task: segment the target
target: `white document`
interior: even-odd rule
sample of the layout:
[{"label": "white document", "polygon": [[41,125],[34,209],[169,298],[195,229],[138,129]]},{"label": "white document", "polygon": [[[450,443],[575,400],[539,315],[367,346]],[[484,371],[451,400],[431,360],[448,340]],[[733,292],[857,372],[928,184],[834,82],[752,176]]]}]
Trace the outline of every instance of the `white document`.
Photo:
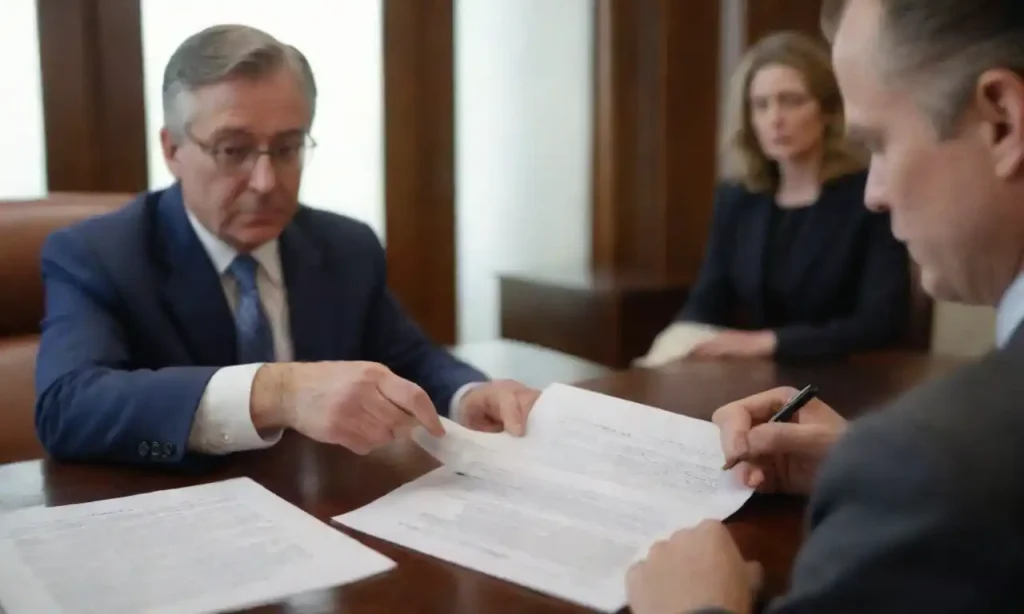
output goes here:
[{"label": "white document", "polygon": [[705,324],[693,322],[675,322],[670,325],[657,336],[647,354],[634,360],[632,365],[652,368],[662,366],[670,362],[687,357],[699,345],[717,336],[721,330],[717,327]]},{"label": "white document", "polygon": [[652,542],[706,519],[724,519],[741,507],[751,494],[733,472],[724,472],[718,427],[710,423],[556,383],[545,390],[532,411],[525,438],[475,432],[445,420],[446,437],[434,439],[421,430],[415,435],[422,446],[445,465],[358,510],[333,518],[340,524],[487,574],[602,611],[616,611],[626,604],[625,575],[630,564],[646,553]]},{"label": "white document", "polygon": [[83,504],[20,510],[0,516],[0,603],[7,614],[119,614],[186,614],[221,611],[262,604],[302,592],[337,586],[382,573],[394,567],[394,562],[302,511],[248,478]]}]

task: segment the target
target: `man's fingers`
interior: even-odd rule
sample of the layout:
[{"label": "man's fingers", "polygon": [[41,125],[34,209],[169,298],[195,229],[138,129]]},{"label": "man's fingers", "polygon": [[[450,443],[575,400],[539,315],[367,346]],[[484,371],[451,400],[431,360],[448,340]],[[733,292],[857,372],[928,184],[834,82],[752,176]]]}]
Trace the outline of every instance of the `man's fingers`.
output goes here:
[{"label": "man's fingers", "polygon": [[722,407],[714,413],[712,420],[719,428],[721,446],[725,457],[725,464],[724,469],[729,470],[746,455],[748,448],[745,436],[751,427],[751,420],[749,412],[741,405],[734,403]]},{"label": "man's fingers", "polygon": [[763,586],[764,580],[764,571],[763,567],[759,562],[753,561],[746,561],[745,566],[751,592],[755,594],[760,592]]},{"label": "man's fingers", "polygon": [[748,433],[753,425],[765,422],[795,394],[795,390],[791,388],[775,388],[723,406],[714,412],[712,420],[720,428],[720,440],[726,460],[724,468],[729,469],[749,455]]},{"label": "man's fingers", "polygon": [[749,454],[751,458],[775,456],[785,454],[818,455],[824,453],[834,439],[828,429],[822,426],[787,423],[766,423],[754,427],[747,435],[747,440],[749,447]]},{"label": "man's fingers", "polygon": [[494,396],[490,399],[492,403],[497,405],[497,410],[506,431],[515,436],[522,436],[524,432],[523,417],[520,411],[518,400],[514,392],[502,389],[496,389]]},{"label": "man's fingers", "polygon": [[352,432],[344,431],[336,435],[334,442],[346,448],[359,455],[367,455],[371,450],[370,446],[363,437]]},{"label": "man's fingers", "polygon": [[417,385],[396,375],[389,373],[378,382],[377,387],[381,394],[400,409],[416,418],[427,430],[432,436],[439,437],[444,435],[445,431],[435,408],[426,393]]},{"label": "man's fingers", "polygon": [[645,564],[645,561],[638,561],[631,565],[627,570],[626,579],[627,584],[631,586],[638,582],[642,575]]},{"label": "man's fingers", "polygon": [[401,438],[407,435],[417,424],[416,419],[378,391],[378,394],[371,395],[362,403],[370,418],[374,418],[392,433],[395,438]]},{"label": "man's fingers", "polygon": [[745,473],[744,483],[750,488],[755,489],[759,489],[765,485],[765,474],[763,469],[754,465],[747,464],[747,469]]},{"label": "man's fingers", "polygon": [[799,392],[793,387],[779,387],[755,394],[737,402],[747,410],[754,424],[766,422],[794,396]]}]

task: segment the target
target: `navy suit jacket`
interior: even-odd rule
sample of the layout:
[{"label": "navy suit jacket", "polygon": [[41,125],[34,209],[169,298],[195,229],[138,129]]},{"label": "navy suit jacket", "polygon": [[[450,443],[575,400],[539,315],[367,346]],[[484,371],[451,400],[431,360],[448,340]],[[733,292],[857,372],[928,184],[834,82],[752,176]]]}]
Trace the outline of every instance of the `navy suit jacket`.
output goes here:
[{"label": "navy suit jacket", "polygon": [[[212,375],[220,367],[237,364],[234,321],[218,275],[186,216],[179,186],[142,195],[122,209],[53,233],[42,249],[42,269],[46,298],[36,376],[36,427],[41,442],[52,456],[65,459],[170,464],[183,460],[196,408]],[[418,384],[427,392],[440,413],[446,413],[453,394],[464,384],[487,379],[484,375],[433,344],[403,311],[387,288],[385,253],[370,227],[342,216],[301,206],[280,237],[279,245],[296,361],[363,360],[383,363],[397,374]]]},{"label": "navy suit jacket", "polygon": [[[896,343],[908,324],[911,282],[909,258],[905,247],[893,238],[888,215],[869,212],[864,203],[865,173],[853,173],[825,183],[819,201],[807,212],[808,216],[792,249],[794,266],[785,273],[786,305],[793,321],[774,328],[778,340],[776,358],[783,361],[842,356],[853,352],[877,349]],[[773,200],[772,193],[752,193],[740,185],[726,182],[718,187],[706,255],[697,281],[678,319],[740,329],[763,330],[767,327],[764,300],[765,260]]]}]

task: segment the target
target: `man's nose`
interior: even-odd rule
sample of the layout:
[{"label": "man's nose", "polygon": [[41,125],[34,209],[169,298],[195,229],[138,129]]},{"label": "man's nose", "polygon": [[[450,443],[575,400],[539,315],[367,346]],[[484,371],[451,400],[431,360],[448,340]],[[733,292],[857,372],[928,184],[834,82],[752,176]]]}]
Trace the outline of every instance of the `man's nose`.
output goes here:
[{"label": "man's nose", "polygon": [[250,175],[249,184],[250,188],[259,193],[266,193],[272,190],[276,184],[276,173],[273,164],[268,155],[260,155],[257,159]]},{"label": "man's nose", "polygon": [[865,205],[871,211],[879,213],[888,211],[890,208],[884,182],[880,173],[873,165],[869,169],[865,191]]}]

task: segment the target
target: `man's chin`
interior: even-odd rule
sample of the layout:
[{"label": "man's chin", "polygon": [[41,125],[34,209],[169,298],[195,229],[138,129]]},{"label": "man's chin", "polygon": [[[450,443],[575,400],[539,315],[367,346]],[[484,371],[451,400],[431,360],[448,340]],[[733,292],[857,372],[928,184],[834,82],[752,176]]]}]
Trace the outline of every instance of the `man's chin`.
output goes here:
[{"label": "man's chin", "polygon": [[266,243],[278,239],[284,227],[278,222],[271,224],[249,224],[239,229],[232,233],[234,241],[238,247],[247,250],[253,250]]},{"label": "man's chin", "polygon": [[958,291],[955,287],[940,275],[930,268],[923,267],[921,271],[920,280],[921,286],[925,293],[935,300],[960,303],[964,302],[964,298],[963,293]]}]

